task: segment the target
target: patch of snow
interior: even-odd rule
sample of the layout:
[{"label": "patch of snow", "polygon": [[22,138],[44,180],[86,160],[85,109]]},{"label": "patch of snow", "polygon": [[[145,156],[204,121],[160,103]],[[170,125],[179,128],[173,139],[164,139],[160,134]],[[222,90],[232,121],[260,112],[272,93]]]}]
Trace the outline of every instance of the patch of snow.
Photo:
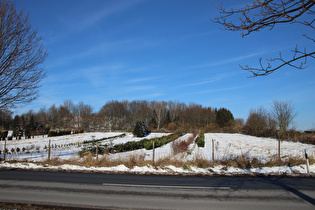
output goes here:
[{"label": "patch of snow", "polygon": [[[187,174],[191,175],[195,174],[210,175],[237,175],[268,174],[282,175],[283,174],[289,175],[292,174],[306,174],[305,165],[295,166],[291,168],[287,166],[282,166],[268,167],[248,169],[242,169],[234,167],[227,167],[221,165],[203,169],[192,166],[187,169],[184,169],[180,167],[176,167],[172,165],[166,166],[162,168],[160,167],[154,167],[150,165],[140,167],[136,166],[130,169],[124,165],[120,165],[112,167],[89,167],[73,165],[65,164],[60,166],[56,166],[44,165],[33,163],[1,163],[0,168],[8,169],[15,168],[29,170],[61,170],[70,171],[93,172],[101,172],[105,173],[107,172],[124,173],[149,174],[166,174],[164,175],[172,174],[176,174],[183,175]],[[315,164],[310,166],[311,175],[315,176]]]}]

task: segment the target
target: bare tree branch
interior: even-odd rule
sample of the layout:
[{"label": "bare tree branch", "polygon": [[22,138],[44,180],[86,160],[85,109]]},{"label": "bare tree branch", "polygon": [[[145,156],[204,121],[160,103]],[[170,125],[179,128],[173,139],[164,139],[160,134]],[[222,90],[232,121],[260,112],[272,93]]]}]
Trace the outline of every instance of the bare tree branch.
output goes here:
[{"label": "bare tree branch", "polygon": [[[258,68],[249,67],[248,65],[244,65],[246,66],[244,67],[240,65],[240,67],[244,70],[252,73],[252,77],[262,76],[266,76],[281,68],[285,66],[289,66],[298,69],[303,69],[307,68],[306,63],[308,57],[315,58],[315,52],[307,53],[296,50],[295,49],[293,58],[288,60],[284,60],[280,52],[279,57],[274,58],[266,59],[268,65],[264,65],[262,62],[262,58],[259,59],[260,67]],[[279,61],[280,63],[278,66],[274,67],[270,63],[274,61]],[[300,64],[295,64],[296,60],[297,62],[298,60],[302,60]],[[300,56],[296,56],[297,54],[301,54]]]},{"label": "bare tree branch", "polygon": [[9,107],[15,107],[18,105],[30,102],[38,97],[38,89],[40,86],[40,82],[45,76],[45,71],[44,67],[40,66],[44,61],[47,56],[47,52],[41,44],[41,39],[37,35],[37,31],[32,29],[27,16],[23,16],[23,10],[18,13],[16,12],[14,4],[6,0],[0,0],[0,108]]},{"label": "bare tree branch", "polygon": [[[223,7],[222,2],[220,7],[214,5],[222,15],[211,21],[223,25],[223,30],[234,31],[240,31],[243,37],[248,35],[254,32],[258,32],[263,29],[269,27],[271,31],[277,24],[286,23],[298,23],[306,26],[312,29],[315,29],[314,23],[315,21],[314,15],[315,13],[312,9],[315,4],[315,0],[255,0],[252,4],[247,5],[243,8],[235,10],[233,9],[228,10]],[[259,61],[259,67],[255,68],[248,65],[242,66],[240,65],[242,69],[251,73],[251,77],[264,76],[268,75],[281,68],[287,66],[298,69],[303,69],[307,68],[306,62],[308,58],[314,58],[314,50],[307,52],[305,48],[303,52],[296,47],[293,51],[293,56],[288,59],[284,59],[280,52],[279,57],[266,59],[266,64],[263,64],[261,57]],[[305,34],[302,35],[314,43],[315,39]],[[307,15],[307,18],[302,19],[301,17]]]}]

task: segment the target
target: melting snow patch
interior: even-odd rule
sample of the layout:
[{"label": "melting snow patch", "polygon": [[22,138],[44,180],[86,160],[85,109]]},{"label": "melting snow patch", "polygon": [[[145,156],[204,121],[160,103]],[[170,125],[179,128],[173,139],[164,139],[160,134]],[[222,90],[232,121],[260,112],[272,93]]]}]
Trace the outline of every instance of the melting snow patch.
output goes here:
[{"label": "melting snow patch", "polygon": [[[229,167],[221,165],[208,168],[200,168],[193,166],[188,167],[188,169],[183,168],[170,165],[163,167],[154,167],[150,165],[140,167],[136,166],[131,169],[124,165],[120,165],[112,167],[89,167],[73,165],[66,164],[59,166],[51,166],[46,164],[44,165],[33,163],[1,163],[0,168],[5,169],[11,168],[29,170],[56,170],[71,171],[94,172],[112,172],[116,173],[127,172],[139,174],[170,174],[187,175],[185,174],[194,175],[234,175],[247,175],[254,174],[277,175],[287,174],[286,175],[306,174],[306,169],[305,165],[300,165],[291,167],[287,166],[264,167],[260,168],[244,169],[238,168],[231,166]],[[310,166],[310,175],[315,175],[315,164]]]}]

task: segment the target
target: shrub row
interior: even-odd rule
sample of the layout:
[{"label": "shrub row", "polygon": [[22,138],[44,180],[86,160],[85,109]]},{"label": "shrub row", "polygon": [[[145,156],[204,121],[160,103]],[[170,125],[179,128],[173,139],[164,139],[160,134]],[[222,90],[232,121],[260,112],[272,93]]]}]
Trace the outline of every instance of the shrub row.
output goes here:
[{"label": "shrub row", "polygon": [[72,130],[74,131],[68,130],[60,130],[54,131],[52,130],[48,131],[48,137],[52,137],[59,136],[68,135],[75,134],[84,133],[84,129],[80,129],[78,130]]},{"label": "shrub row", "polygon": [[97,141],[98,142],[100,142],[106,140],[117,138],[121,138],[127,135],[124,132],[123,134],[115,136],[103,138],[102,139],[98,139],[94,140],[86,141],[83,142],[84,146],[81,151],[78,152],[78,155],[81,157],[83,157],[89,153],[96,154],[96,148],[97,146],[98,152],[98,154],[103,154],[108,151],[108,148],[112,146],[110,144],[100,145],[96,146]]},{"label": "shrub row", "polygon": [[71,135],[71,130],[67,130],[53,131],[52,130],[48,132],[48,137],[62,136],[65,135]]},{"label": "shrub row", "polygon": [[199,147],[204,147],[205,145],[205,138],[204,133],[201,133],[197,139],[196,138],[196,143],[198,146]]},{"label": "shrub row", "polygon": [[73,130],[73,134],[77,134],[84,133],[84,129],[81,129],[77,130]]},{"label": "shrub row", "polygon": [[103,138],[94,140],[87,141],[83,141],[83,144],[95,143],[98,142],[111,139],[117,138],[121,138],[126,136],[126,135],[124,132],[123,134],[115,136]]},{"label": "shrub row", "polygon": [[142,139],[141,141],[135,142],[127,142],[123,144],[118,144],[113,147],[109,149],[109,152],[124,152],[136,150],[146,148],[144,149],[149,150],[153,148],[153,141],[154,143],[156,148],[160,147],[169,143],[183,135],[182,133],[175,133],[177,134],[173,134],[165,136],[159,138],[149,139]]}]

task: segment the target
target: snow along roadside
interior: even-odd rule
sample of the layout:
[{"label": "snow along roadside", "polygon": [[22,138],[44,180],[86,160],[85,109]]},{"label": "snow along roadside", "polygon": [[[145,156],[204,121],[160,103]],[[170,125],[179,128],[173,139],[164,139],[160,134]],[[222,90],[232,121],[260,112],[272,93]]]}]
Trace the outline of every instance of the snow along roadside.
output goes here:
[{"label": "snow along roadside", "polygon": [[181,167],[176,167],[172,165],[164,166],[159,166],[155,167],[151,165],[143,166],[142,167],[136,166],[132,168],[129,168],[124,165],[120,165],[112,167],[89,167],[65,164],[64,165],[56,166],[45,164],[44,165],[35,163],[11,163],[5,162],[0,164],[0,170],[17,169],[28,170],[59,171],[74,172],[97,173],[117,173],[140,174],[167,175],[194,175],[215,176],[219,175],[230,176],[238,176],[240,175],[249,176],[308,176],[315,177],[315,164],[311,165],[309,174],[306,173],[306,167],[304,164],[296,166],[291,167],[287,166],[281,166],[267,167],[246,169],[236,168],[232,166],[228,166],[220,165],[212,167],[206,168],[200,168],[193,166],[187,166],[187,170]]}]

